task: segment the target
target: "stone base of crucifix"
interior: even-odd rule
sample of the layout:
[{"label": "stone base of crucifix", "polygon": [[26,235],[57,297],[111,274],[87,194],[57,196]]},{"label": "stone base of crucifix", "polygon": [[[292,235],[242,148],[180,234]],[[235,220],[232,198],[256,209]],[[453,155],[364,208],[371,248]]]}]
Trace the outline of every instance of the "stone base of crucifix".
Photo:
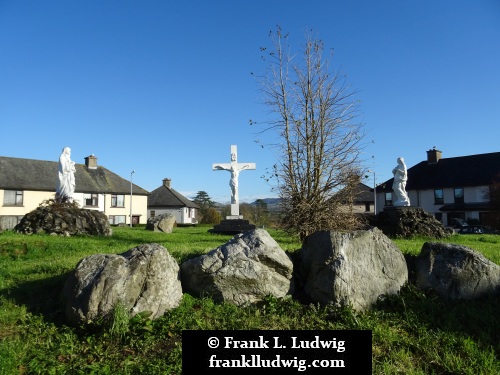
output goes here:
[{"label": "stone base of crucifix", "polygon": [[256,229],[256,225],[250,224],[248,220],[240,219],[227,219],[222,221],[218,224],[214,225],[213,229],[208,231],[212,233],[227,234],[236,234]]},{"label": "stone base of crucifix", "polygon": [[243,219],[243,215],[239,215],[239,203],[232,203],[231,206],[231,215],[227,216],[226,217],[227,220],[230,220]]}]

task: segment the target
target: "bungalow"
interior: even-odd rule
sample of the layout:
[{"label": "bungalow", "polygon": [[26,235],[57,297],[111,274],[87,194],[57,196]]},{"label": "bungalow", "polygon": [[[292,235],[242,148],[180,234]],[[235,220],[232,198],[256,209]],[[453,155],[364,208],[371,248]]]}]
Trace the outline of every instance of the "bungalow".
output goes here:
[{"label": "bungalow", "polygon": [[[483,223],[490,211],[489,188],[495,179],[500,173],[500,152],[449,158],[442,158],[442,152],[434,148],[427,152],[427,160],[421,162],[407,170],[408,179],[406,187],[411,206],[420,207],[432,214],[446,226],[455,226],[455,219],[467,220],[472,219]],[[393,206],[393,194],[392,190],[393,178],[376,187],[377,207],[377,213],[383,210],[384,206]]]},{"label": "bungalow", "polygon": [[[103,167],[97,165],[97,158],[92,155],[85,158],[85,164],[76,164],[74,201],[82,208],[98,210],[104,212],[108,217],[111,224],[130,223],[131,218],[133,224],[146,223],[147,211],[147,191]],[[58,162],[8,157],[0,157],[0,207],[0,229],[12,229],[21,219],[25,214],[33,210],[46,200],[54,199],[58,175]]]},{"label": "bungalow", "polygon": [[197,217],[198,215],[199,206],[179,193],[171,187],[171,179],[165,178],[162,185],[158,188],[152,191],[148,197],[147,205],[148,211],[148,219],[164,213],[169,213],[174,216],[178,225],[194,225],[198,223]]},{"label": "bungalow", "polygon": [[373,216],[374,208],[374,196],[373,189],[363,183],[359,182],[356,186],[354,191],[353,212],[356,213],[365,213],[363,214],[371,213]]}]

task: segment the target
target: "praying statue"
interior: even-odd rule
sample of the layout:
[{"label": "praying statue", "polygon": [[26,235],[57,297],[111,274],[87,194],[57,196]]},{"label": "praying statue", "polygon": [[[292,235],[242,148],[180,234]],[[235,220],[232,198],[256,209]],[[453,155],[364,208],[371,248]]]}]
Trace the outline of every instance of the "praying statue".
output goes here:
[{"label": "praying statue", "polygon": [[75,178],[74,174],[76,171],[75,167],[75,163],[70,159],[71,153],[71,149],[68,147],[64,147],[61,154],[59,159],[58,170],[58,181],[56,191],[56,201],[65,201],[67,200],[72,201],[75,188]]},{"label": "praying statue", "polygon": [[393,190],[395,194],[397,199],[394,203],[394,206],[410,206],[410,201],[405,189],[407,180],[407,169],[403,158],[399,157],[397,160],[398,165],[392,170],[393,176],[394,174]]}]

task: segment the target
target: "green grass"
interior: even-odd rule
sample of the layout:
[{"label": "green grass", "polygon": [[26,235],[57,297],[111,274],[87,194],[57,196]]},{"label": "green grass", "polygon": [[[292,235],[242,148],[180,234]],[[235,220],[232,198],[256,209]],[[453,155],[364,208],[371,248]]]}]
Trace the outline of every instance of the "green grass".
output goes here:
[{"label": "green grass", "polygon": [[[109,318],[91,326],[72,327],[65,324],[61,291],[68,274],[82,258],[97,253],[122,253],[142,243],[159,242],[180,262],[213,249],[229,240],[230,236],[210,234],[204,226],[191,228],[177,228],[170,234],[149,232],[141,228],[115,228],[112,238],[79,237],[66,238],[41,235],[25,236],[7,232],[0,233],[0,374],[181,374],[181,331],[187,329],[212,329],[229,330],[244,329],[281,330],[312,329],[325,330],[348,329],[368,329],[373,331],[372,360],[373,374],[499,374],[500,334],[498,319],[500,300],[491,298],[474,301],[444,301],[431,294],[422,292],[410,284],[405,286],[400,294],[379,303],[371,312],[357,313],[347,308],[339,309],[302,304],[291,298],[280,299],[268,298],[259,305],[241,308],[228,304],[215,303],[209,298],[195,298],[185,293],[180,306],[154,321],[138,316],[130,318],[120,305]],[[464,235],[445,240],[473,248],[500,265],[500,236]],[[406,256],[417,256],[426,238],[418,238],[410,240],[393,240]],[[292,252],[300,248],[299,241],[274,230],[268,230],[284,250]]]}]

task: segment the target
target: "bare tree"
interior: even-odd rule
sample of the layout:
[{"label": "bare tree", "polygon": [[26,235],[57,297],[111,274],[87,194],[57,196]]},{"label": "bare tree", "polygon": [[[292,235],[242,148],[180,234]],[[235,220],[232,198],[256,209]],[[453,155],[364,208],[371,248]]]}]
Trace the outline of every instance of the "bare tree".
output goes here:
[{"label": "bare tree", "polygon": [[307,34],[304,49],[297,55],[291,53],[288,38],[278,27],[276,32],[271,32],[272,50],[261,48],[265,61],[269,64],[265,75],[257,78],[264,96],[264,104],[270,108],[271,119],[265,122],[266,128],[261,133],[269,131],[277,133],[279,141],[277,145],[279,161],[274,166],[272,177],[277,183],[276,187],[283,204],[283,228],[289,232],[299,233],[302,240],[309,234],[318,230],[341,229],[352,229],[358,224],[352,210],[353,191],[360,178],[359,162],[364,136],[362,123],[354,122],[358,115],[359,104],[354,98],[355,93],[346,83],[346,76],[337,71],[331,71],[328,58],[324,58],[324,46],[322,41],[313,39],[311,34]]}]

